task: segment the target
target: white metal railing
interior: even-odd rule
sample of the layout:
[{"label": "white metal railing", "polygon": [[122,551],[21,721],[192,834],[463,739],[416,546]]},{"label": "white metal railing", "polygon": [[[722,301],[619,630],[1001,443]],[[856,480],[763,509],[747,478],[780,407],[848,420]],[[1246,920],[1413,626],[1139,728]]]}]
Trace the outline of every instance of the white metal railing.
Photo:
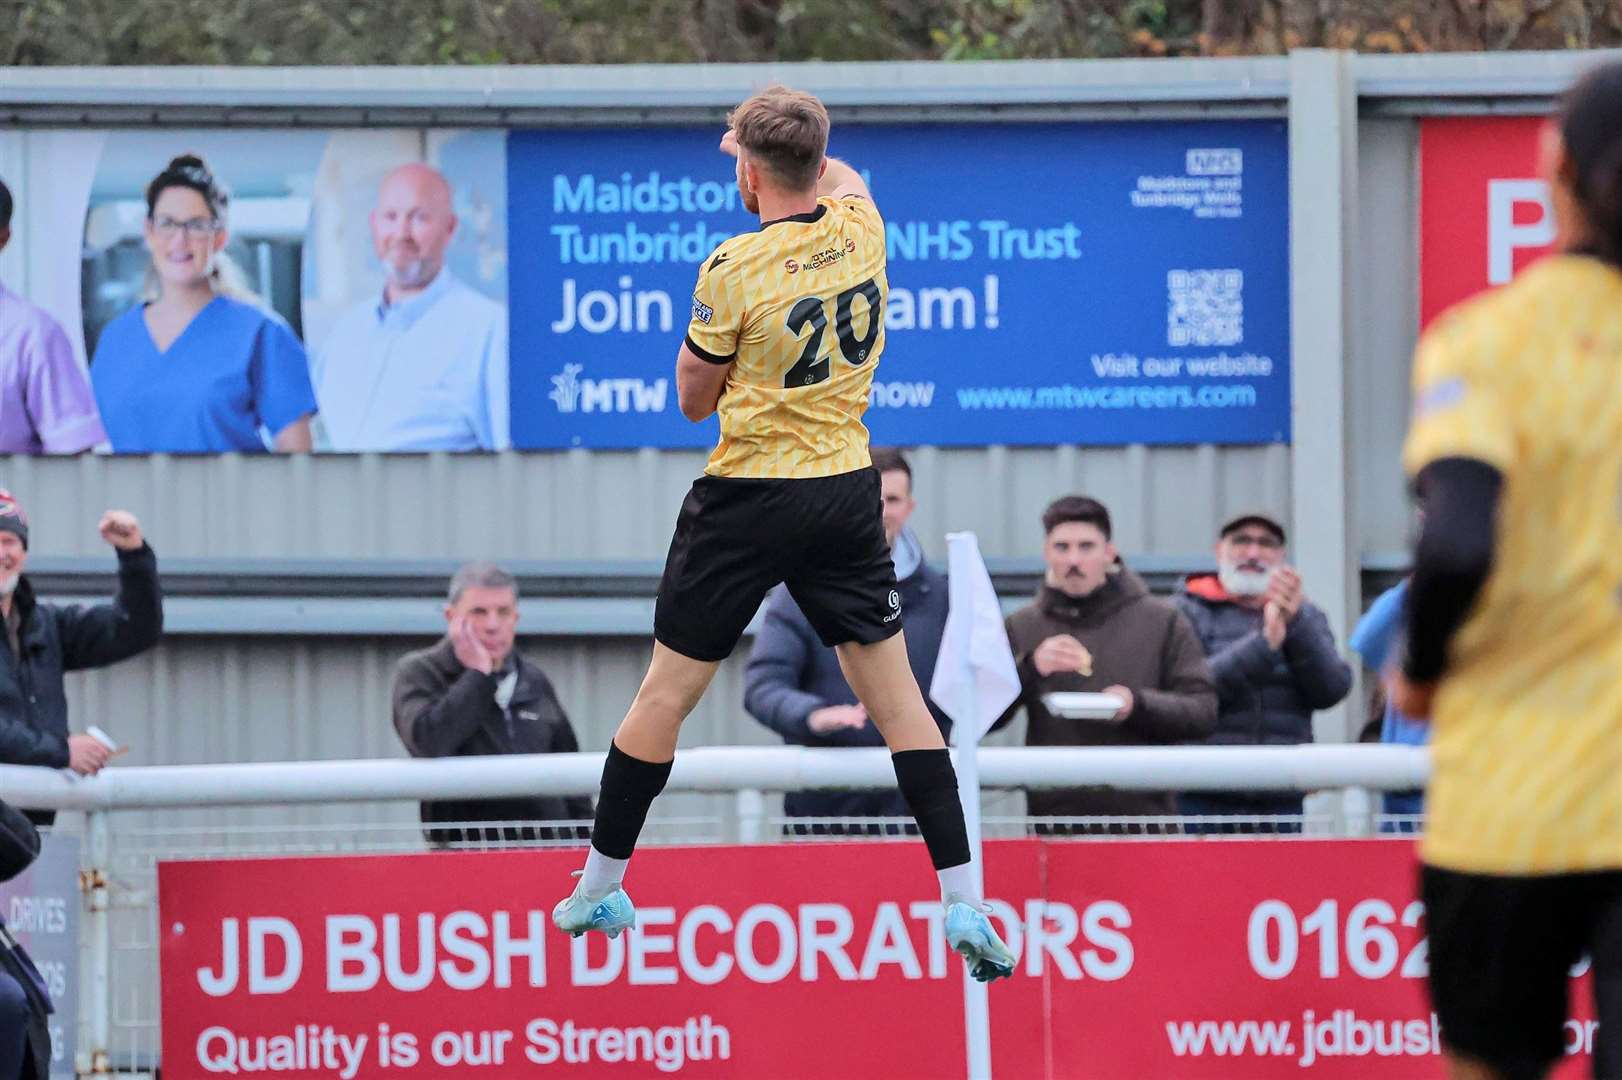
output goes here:
[{"label": "white metal railing", "polygon": [[[525,795],[576,795],[596,793],[604,754],[579,753],[480,758],[295,762],[113,768],[87,779],[60,770],[0,765],[0,796],[20,807],[86,812],[81,880],[84,890],[78,1070],[82,1076],[113,1073],[114,969],[113,912],[118,903],[112,818],[120,811],[184,808],[495,798]],[[1154,791],[1340,791],[1335,810],[1341,834],[1370,835],[1378,817],[1372,792],[1423,788],[1429,774],[1429,753],[1424,748],[1370,745],[1288,747],[982,748],[978,755],[982,789],[1032,789],[1092,786]],[[895,781],[888,751],[766,747],[714,747],[681,751],[666,788],[672,792],[733,792],[735,824],[728,838],[757,843],[772,836],[765,793],[818,788],[890,787]]]},{"label": "white metal railing", "polygon": [[[295,762],[114,768],[88,779],[58,770],[0,765],[0,795],[25,808],[95,811],[191,807],[595,794],[605,754],[578,753],[477,758]],[[1429,770],[1428,752],[1422,748],[1371,744],[1287,747],[1078,747],[986,748],[979,751],[981,784],[988,788],[1049,788],[1101,786],[1130,790],[1225,790],[1292,791],[1354,787],[1381,790],[1408,790],[1424,786]],[[816,788],[889,787],[895,780],[889,753],[882,749],[819,749],[795,747],[711,747],[678,753],[666,790],[694,792],[789,791]]]}]

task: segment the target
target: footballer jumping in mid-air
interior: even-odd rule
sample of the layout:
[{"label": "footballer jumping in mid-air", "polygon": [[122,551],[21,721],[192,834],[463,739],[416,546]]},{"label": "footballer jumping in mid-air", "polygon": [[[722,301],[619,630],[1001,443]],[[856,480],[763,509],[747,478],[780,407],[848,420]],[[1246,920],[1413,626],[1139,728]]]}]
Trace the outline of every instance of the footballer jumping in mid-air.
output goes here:
[{"label": "footballer jumping in mid-air", "polygon": [[761,216],[761,228],[724,241],[700,266],[689,329],[676,361],[680,410],[696,423],[719,411],[721,440],[682,505],[658,594],[652,663],[606,757],[588,858],[575,891],[552,912],[557,927],[574,934],[597,929],[614,936],[635,924],[634,908],[620,884],[649,808],[670,775],[679,730],[770,589],[783,581],[826,645],[835,646],[843,672],[892,752],[896,776],[941,880],[946,936],[977,980],[1010,976],[1016,959],[988,922],[976,886],[952,761],[908,664],[892,559],[882,530],[880,480],[872,468],[863,416],[884,340],[884,305],[887,292],[885,227],[861,176],[843,162],[825,157],[830,122],[822,102],[808,94],[774,86],[748,99],[733,112],[720,149],[737,157],[737,183],[746,209]]}]

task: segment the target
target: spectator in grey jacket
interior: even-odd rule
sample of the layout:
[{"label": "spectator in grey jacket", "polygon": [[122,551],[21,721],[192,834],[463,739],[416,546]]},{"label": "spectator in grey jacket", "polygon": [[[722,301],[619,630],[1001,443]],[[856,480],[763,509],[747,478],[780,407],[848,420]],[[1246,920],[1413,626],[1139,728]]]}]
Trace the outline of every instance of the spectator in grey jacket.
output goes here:
[{"label": "spectator in grey jacket", "polygon": [[[66,671],[108,665],[134,656],[156,645],[162,633],[162,605],[156,560],[134,515],[111,509],[99,522],[100,535],[117,553],[119,588],[110,604],[61,606],[39,601],[23,571],[28,557],[29,527],[21,506],[9,492],[0,489],[0,623],[4,624],[3,651],[0,655],[0,763],[68,768],[84,776],[98,772],[111,756],[107,748],[87,734],[70,734],[63,676]],[[54,821],[54,811],[28,811],[35,824],[48,825]]]},{"label": "spectator in grey jacket", "polygon": [[[465,565],[452,577],[446,609],[448,635],[433,647],[406,655],[396,667],[393,692],[393,722],[406,749],[413,757],[435,757],[576,752],[579,748],[575,733],[548,678],[514,647],[519,616],[516,578],[493,564],[476,562]],[[427,801],[420,805],[424,825],[445,826],[424,830],[430,841],[550,839],[560,835],[587,838],[590,826],[583,824],[564,829],[527,823],[558,821],[589,822],[594,815],[591,800],[584,796],[537,796],[498,799]],[[498,829],[466,828],[468,822],[523,822]]]},{"label": "spectator in grey jacket", "polygon": [[[1176,600],[1195,628],[1210,662],[1220,697],[1216,732],[1207,740],[1214,745],[1288,745],[1312,742],[1312,713],[1335,706],[1349,693],[1353,672],[1340,655],[1324,613],[1305,599],[1299,574],[1285,562],[1286,533],[1281,523],[1266,513],[1245,513],[1224,524],[1216,549],[1218,573],[1190,576]],[[1179,810],[1186,815],[1299,815],[1303,811],[1301,794],[1227,793],[1186,793],[1179,798]]]},{"label": "spectator in grey jacket", "polygon": [[[824,646],[787,589],[780,585],[768,597],[762,626],[751,651],[746,670],[745,707],[751,716],[783,737],[787,744],[823,747],[880,747],[885,743],[844,678],[833,648]],[[925,563],[919,540],[905,524],[915,509],[910,466],[897,450],[876,448],[872,453],[873,466],[880,474],[884,532],[891,546],[905,624],[906,647],[914,676],[927,696],[949,607],[946,576]],[[797,791],[785,795],[785,814],[792,817],[894,817],[908,820],[911,814],[897,788],[857,791]],[[844,828],[819,824],[794,828],[799,833],[845,832]],[[930,701],[929,707],[944,735],[950,736],[950,720]],[[902,831],[900,822],[883,831]],[[876,826],[859,831],[882,831]]]}]

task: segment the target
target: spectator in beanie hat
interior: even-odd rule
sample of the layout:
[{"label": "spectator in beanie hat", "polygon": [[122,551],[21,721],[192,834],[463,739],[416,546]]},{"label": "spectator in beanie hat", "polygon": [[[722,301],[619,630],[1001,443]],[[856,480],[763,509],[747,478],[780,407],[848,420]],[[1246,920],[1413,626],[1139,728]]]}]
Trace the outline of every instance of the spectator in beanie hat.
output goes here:
[{"label": "spectator in beanie hat", "polygon": [[[107,763],[111,751],[90,735],[69,734],[63,676],[66,671],[102,666],[132,657],[158,643],[162,628],[162,603],[155,555],[145,541],[138,520],[126,511],[108,510],[97,525],[102,538],[114,548],[118,560],[119,589],[112,602],[93,606],[49,604],[38,600],[24,571],[29,553],[29,523],[20,503],[10,492],[0,488],[0,622],[5,626],[4,649],[0,653],[0,763],[68,768],[82,775],[92,775]],[[31,812],[29,816],[38,824],[51,824],[52,812]]]}]

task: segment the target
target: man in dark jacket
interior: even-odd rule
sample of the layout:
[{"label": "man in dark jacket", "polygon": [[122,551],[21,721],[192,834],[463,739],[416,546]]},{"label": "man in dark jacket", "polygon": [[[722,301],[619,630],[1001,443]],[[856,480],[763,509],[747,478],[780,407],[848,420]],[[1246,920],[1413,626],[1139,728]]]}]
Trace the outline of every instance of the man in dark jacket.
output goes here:
[{"label": "man in dark jacket", "polygon": [[[405,656],[396,667],[393,690],[393,722],[405,747],[414,757],[436,757],[575,752],[579,749],[575,733],[547,676],[514,648],[519,614],[516,579],[490,563],[469,563],[452,577],[446,609],[448,635],[435,646]],[[594,813],[589,797],[534,797],[421,803],[421,818],[425,825],[477,822],[589,822]],[[560,829],[524,824],[497,829],[431,828],[424,830],[430,841],[550,839],[559,836],[586,838],[590,830],[585,824]]]},{"label": "man in dark jacket", "polygon": [[[744,704],[749,714],[793,745],[824,747],[880,747],[886,745],[843,676],[834,649],[824,646],[785,586],[778,586],[769,596],[762,626],[747,663]],[[880,474],[884,530],[895,561],[900,607],[904,615],[906,647],[913,674],[928,695],[948,609],[947,577],[924,562],[921,545],[906,524],[915,507],[910,466],[898,450],[876,448],[872,453],[873,466]],[[831,818],[856,817],[911,817],[898,788],[879,790],[789,792],[785,797],[785,814],[792,817]],[[949,737],[951,721],[931,702],[927,703],[943,734]],[[799,833],[846,832],[844,826],[795,826]],[[874,825],[856,831],[902,831],[899,822],[894,828]]]},{"label": "man in dark jacket", "polygon": [[[137,518],[124,511],[108,510],[99,521],[100,536],[116,550],[120,587],[110,604],[61,606],[39,601],[24,571],[28,556],[29,532],[26,516],[15,497],[0,489],[0,620],[4,625],[4,648],[0,652],[0,763],[68,768],[82,775],[92,775],[106,764],[111,751],[92,736],[68,733],[68,708],[63,679],[64,672],[111,664],[137,655],[156,644],[162,633],[162,603],[155,555],[145,542]],[[54,821],[54,811],[28,811],[35,824],[48,825]]]},{"label": "man in dark jacket", "polygon": [[[1212,731],[1217,711],[1216,693],[1198,641],[1185,619],[1168,602],[1152,597],[1139,577],[1120,563],[1107,508],[1092,498],[1068,495],[1053,502],[1043,514],[1045,577],[1034,601],[1009,616],[1006,624],[1021,683],[1021,694],[993,728],[1005,725],[1022,706],[1028,715],[1027,746],[1114,746],[1176,743],[1202,739]],[[1084,788],[1028,792],[1031,816],[1168,816],[1175,812],[1170,793]],[[1054,715],[1043,703],[1043,695],[1055,692],[1101,692],[1115,695],[1123,704],[1109,719],[1069,719]]]},{"label": "man in dark jacket", "polygon": [[[1217,728],[1208,741],[1217,745],[1288,745],[1312,742],[1312,713],[1338,704],[1349,692],[1353,673],[1339,653],[1326,616],[1304,598],[1299,574],[1285,562],[1285,529],[1272,515],[1246,512],[1223,525],[1216,551],[1219,572],[1190,577],[1175,600],[1198,633],[1215,676],[1220,700]],[[1301,815],[1302,801],[1300,794],[1222,793],[1189,793],[1179,797],[1180,812],[1190,815]],[[1238,824],[1239,831],[1253,831],[1254,824]]]},{"label": "man in dark jacket", "polygon": [[[47,1077],[51,1052],[48,1018],[51,1007],[48,990],[31,958],[7,931],[4,916],[0,914],[0,1080],[24,1080],[31,1077]],[[23,872],[40,855],[41,835],[22,813],[0,799],[0,881],[9,881]]]}]

